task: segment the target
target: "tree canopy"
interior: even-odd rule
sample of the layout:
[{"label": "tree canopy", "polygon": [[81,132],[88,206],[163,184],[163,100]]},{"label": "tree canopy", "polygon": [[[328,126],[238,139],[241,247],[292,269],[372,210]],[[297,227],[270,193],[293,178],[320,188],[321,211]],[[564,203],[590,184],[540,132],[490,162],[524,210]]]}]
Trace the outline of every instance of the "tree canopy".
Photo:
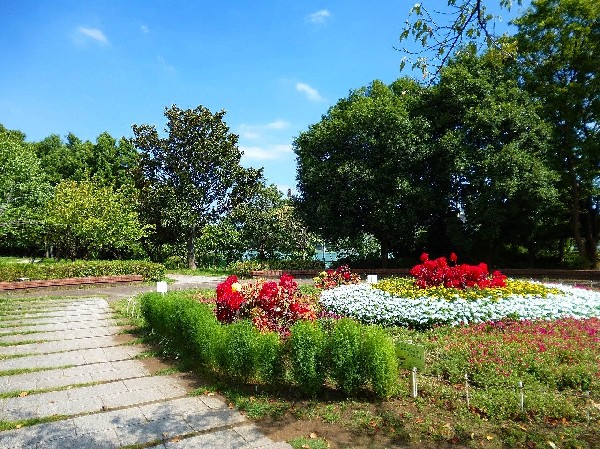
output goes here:
[{"label": "tree canopy", "polygon": [[154,125],[133,125],[134,137],[132,141],[140,154],[140,162],[137,180],[141,195],[141,203],[148,221],[167,234],[182,235],[187,246],[188,268],[196,268],[195,241],[200,231],[205,225],[213,223],[231,209],[235,200],[236,193],[245,190],[241,184],[251,184],[257,182],[261,175],[260,171],[243,168],[240,164],[242,154],[237,145],[238,136],[230,132],[224,120],[225,110],[214,113],[202,106],[192,109],[181,109],[175,105],[165,109],[167,137],[160,137]]}]

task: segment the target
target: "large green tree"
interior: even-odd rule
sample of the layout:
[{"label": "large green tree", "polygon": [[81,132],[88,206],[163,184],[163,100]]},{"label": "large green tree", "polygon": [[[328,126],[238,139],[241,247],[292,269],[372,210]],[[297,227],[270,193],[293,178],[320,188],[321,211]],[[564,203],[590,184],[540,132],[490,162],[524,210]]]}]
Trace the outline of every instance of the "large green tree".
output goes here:
[{"label": "large green tree", "polygon": [[141,194],[141,202],[146,220],[155,225],[160,236],[154,235],[163,242],[181,237],[186,244],[188,267],[196,268],[196,239],[204,226],[215,222],[233,207],[237,194],[244,191],[243,185],[252,184],[261,177],[260,171],[243,168],[240,164],[242,154],[237,145],[238,136],[232,133],[224,120],[225,110],[214,113],[202,106],[192,109],[181,109],[174,105],[165,109],[167,124],[165,129],[166,137],[161,137],[153,125],[133,125],[133,143],[140,153],[140,163],[137,181]]},{"label": "large green tree", "polygon": [[70,132],[65,143],[58,135],[52,135],[33,145],[48,179],[55,185],[64,180],[77,181],[92,180],[99,185],[120,187],[127,184],[131,184],[131,171],[137,160],[137,153],[129,140],[122,138],[118,141],[105,131],[97,137],[95,144],[89,141],[83,141]]},{"label": "large green tree", "polygon": [[262,260],[270,260],[282,258],[293,258],[306,259],[313,256],[316,237],[310,233],[296,212],[293,202],[290,198],[285,198],[278,188],[274,185],[267,186],[262,184],[245,201],[238,204],[229,216],[228,221],[234,224],[240,231],[245,248],[256,253],[258,258]]},{"label": "large green tree", "polygon": [[376,80],[370,86],[355,91],[332,107],[323,118],[295,139],[294,148],[298,162],[297,176],[299,195],[298,208],[310,229],[331,242],[343,237],[356,238],[364,234],[371,234],[381,243],[381,258],[385,263],[389,253],[414,251],[419,242],[424,240],[431,227],[446,213],[443,195],[439,194],[439,175],[434,171],[441,161],[427,144],[428,124],[419,118],[410,115],[411,106],[421,94],[421,88],[413,82],[404,78],[390,87]]},{"label": "large green tree", "polygon": [[542,114],[545,120],[552,124],[553,134],[553,149],[549,158],[555,168],[562,176],[563,199],[570,212],[572,234],[580,254],[591,268],[598,265],[598,248],[600,233],[600,79],[598,75],[600,68],[600,3],[596,0],[533,0],[526,12],[514,22],[518,27],[517,36],[519,65],[524,85],[543,105]]},{"label": "large green tree", "polygon": [[138,219],[135,200],[122,190],[115,190],[110,186],[97,186],[88,180],[78,183],[74,181],[63,181],[56,186],[53,198],[48,202],[45,213],[45,225],[48,243],[53,247],[57,258],[67,258],[71,259],[103,256],[112,258],[127,255],[144,234],[144,229]]},{"label": "large green tree", "polygon": [[540,118],[539,105],[527,92],[521,89],[510,67],[511,61],[504,63],[501,56],[492,50],[481,56],[476,55],[475,47],[466,47],[441,72],[439,83],[428,90],[430,96],[423,111],[431,123],[433,137],[431,144],[437,146],[440,152],[450,155],[452,182],[450,201],[461,215],[462,223],[449,230],[455,246],[491,261],[498,261],[499,253],[509,245],[527,248],[532,261],[545,241],[553,238],[547,232],[559,223],[562,209],[558,199],[557,181],[559,176],[547,163],[551,137],[549,125]]},{"label": "large green tree", "polygon": [[38,159],[31,145],[25,142],[25,135],[17,131],[11,131],[0,125],[0,180],[0,245],[15,250],[34,252],[43,248],[43,227],[41,221],[41,211],[52,192],[51,186],[46,180]]}]

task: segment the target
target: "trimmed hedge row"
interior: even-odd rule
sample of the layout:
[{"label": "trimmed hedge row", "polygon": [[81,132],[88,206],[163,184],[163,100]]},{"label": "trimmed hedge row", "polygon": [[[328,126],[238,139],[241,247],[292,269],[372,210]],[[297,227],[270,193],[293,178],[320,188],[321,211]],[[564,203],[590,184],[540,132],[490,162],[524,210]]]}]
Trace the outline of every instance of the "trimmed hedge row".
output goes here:
[{"label": "trimmed hedge row", "polygon": [[295,385],[306,395],[315,396],[328,381],[347,394],[352,395],[364,388],[370,388],[379,398],[387,398],[397,393],[399,373],[395,342],[385,330],[379,327],[363,325],[350,319],[322,322],[299,321],[292,326],[290,338],[283,340],[275,333],[261,333],[247,320],[223,325],[217,321],[211,305],[200,303],[179,292],[172,292],[167,294],[151,293],[144,294],[140,301],[142,313],[149,328],[168,341],[172,349],[195,359],[205,368],[216,372],[234,381],[270,384]]},{"label": "trimmed hedge row", "polygon": [[250,277],[252,271],[275,270],[324,270],[324,262],[317,260],[251,260],[246,261],[240,261],[229,264],[227,268],[231,273],[241,277]]},{"label": "trimmed hedge row", "polygon": [[6,263],[0,264],[0,282],[14,282],[24,278],[35,280],[106,276],[125,275],[142,275],[145,281],[158,281],[164,277],[165,269],[163,265],[144,261],[77,261],[75,262],[39,263]]}]

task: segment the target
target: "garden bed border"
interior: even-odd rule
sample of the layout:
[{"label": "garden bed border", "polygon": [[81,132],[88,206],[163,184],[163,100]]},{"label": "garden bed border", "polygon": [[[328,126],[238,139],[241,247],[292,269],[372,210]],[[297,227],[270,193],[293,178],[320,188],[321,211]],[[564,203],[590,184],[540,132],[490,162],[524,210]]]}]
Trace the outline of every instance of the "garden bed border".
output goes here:
[{"label": "garden bed border", "polygon": [[115,275],[113,276],[105,276],[87,277],[71,278],[36,280],[31,280],[25,279],[15,282],[0,282],[0,291],[8,291],[34,288],[51,287],[76,286],[102,284],[128,283],[135,282],[139,282],[143,281],[143,275]]},{"label": "garden bed border", "polygon": [[[499,269],[502,273],[510,277],[538,279],[567,280],[600,281],[600,270],[577,270],[555,269]],[[259,270],[250,272],[251,276],[257,278],[278,278],[284,273],[289,274],[297,278],[301,278],[314,277],[324,270]],[[365,279],[367,275],[390,276],[409,276],[409,269],[369,269],[358,268],[350,270]]]}]

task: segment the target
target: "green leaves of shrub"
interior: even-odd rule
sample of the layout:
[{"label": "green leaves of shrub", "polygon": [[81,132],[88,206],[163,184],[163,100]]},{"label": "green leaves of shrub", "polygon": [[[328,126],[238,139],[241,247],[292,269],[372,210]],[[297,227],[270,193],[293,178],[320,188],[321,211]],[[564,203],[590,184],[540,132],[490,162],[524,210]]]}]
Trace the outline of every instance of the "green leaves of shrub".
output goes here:
[{"label": "green leaves of shrub", "polygon": [[358,391],[359,388],[364,385],[366,380],[364,358],[364,353],[362,347],[362,326],[357,322],[347,318],[339,320],[335,325],[331,338],[330,348],[331,354],[331,363],[332,367],[331,372],[333,378],[342,391],[348,394],[352,394]]},{"label": "green leaves of shrub", "polygon": [[291,334],[288,341],[290,353],[290,359],[294,380],[300,388],[303,393],[310,395],[314,395],[322,388],[325,377],[325,359],[326,335],[318,322],[298,321],[291,327]]},{"label": "green leaves of shrub", "polygon": [[396,356],[396,351],[394,342],[391,336],[380,327],[372,326],[364,327],[364,342],[363,347],[365,368],[374,392],[379,398],[388,398],[397,392],[397,388],[399,376],[398,360]]}]

